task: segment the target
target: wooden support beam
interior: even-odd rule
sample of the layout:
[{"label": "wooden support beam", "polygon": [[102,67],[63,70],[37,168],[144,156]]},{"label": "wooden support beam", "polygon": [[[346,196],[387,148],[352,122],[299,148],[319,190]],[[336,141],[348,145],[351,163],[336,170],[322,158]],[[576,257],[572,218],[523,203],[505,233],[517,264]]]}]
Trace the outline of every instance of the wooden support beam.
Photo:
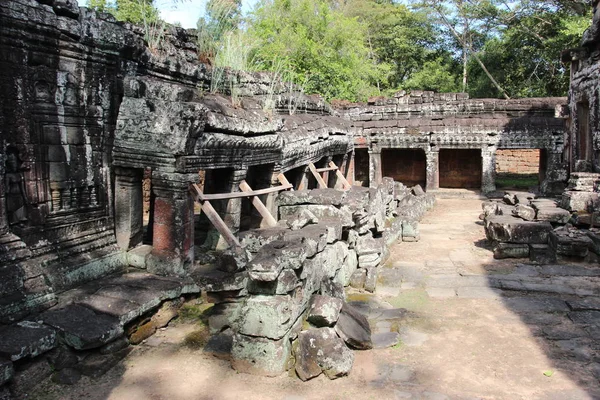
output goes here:
[{"label": "wooden support beam", "polygon": [[248,195],[252,196],[252,203],[257,210],[264,219],[268,226],[272,227],[276,226],[277,222],[275,218],[271,214],[267,208],[262,202],[258,196],[253,194],[259,191],[253,191],[251,187],[247,183],[244,179],[239,186],[242,191]]},{"label": "wooden support beam", "polygon": [[287,179],[285,175],[282,173],[280,173],[277,177],[278,181],[284,186],[292,186],[290,190],[293,191],[294,191],[293,187]]},{"label": "wooden support beam", "polygon": [[293,185],[289,184],[285,185],[268,188],[246,192],[221,193],[219,194],[200,194],[199,199],[200,201],[221,200],[250,197],[254,196],[258,196],[291,189],[293,188]]},{"label": "wooden support beam", "polygon": [[310,170],[317,181],[319,188],[323,189],[327,188],[327,184],[321,176],[313,163],[309,163],[308,165]]},{"label": "wooden support beam", "polygon": [[240,244],[237,238],[232,233],[229,228],[216,211],[209,201],[202,200],[202,191],[197,184],[191,184],[192,192],[195,196],[197,201],[202,201],[202,207],[201,211],[205,213],[205,214],[209,220],[217,230],[224,238],[231,247],[235,246],[240,247]]},{"label": "wooden support beam", "polygon": [[343,185],[344,189],[350,189],[352,186],[348,181],[346,178],[333,161],[332,160],[329,164],[331,168],[335,167],[336,175],[337,179],[341,181]]},{"label": "wooden support beam", "polygon": [[[338,170],[338,168],[336,165],[335,167],[331,167],[321,168],[316,169],[316,171],[320,173],[325,172]],[[333,163],[332,161],[330,164]]]}]

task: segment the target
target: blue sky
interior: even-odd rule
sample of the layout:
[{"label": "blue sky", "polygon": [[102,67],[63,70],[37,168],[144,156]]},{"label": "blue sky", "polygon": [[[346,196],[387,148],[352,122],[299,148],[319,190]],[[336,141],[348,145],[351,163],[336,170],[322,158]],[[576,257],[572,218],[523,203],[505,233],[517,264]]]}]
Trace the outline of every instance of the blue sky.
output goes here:
[{"label": "blue sky", "polygon": [[[207,0],[184,0],[180,2],[181,4],[174,6],[173,1],[165,0],[155,0],[155,4],[161,13],[161,17],[166,21],[170,23],[178,22],[185,28],[195,28],[197,21],[203,13],[204,11]],[[242,8],[243,12],[249,11],[256,2],[256,0],[242,0]],[[85,6],[88,0],[78,0],[80,6]]]}]

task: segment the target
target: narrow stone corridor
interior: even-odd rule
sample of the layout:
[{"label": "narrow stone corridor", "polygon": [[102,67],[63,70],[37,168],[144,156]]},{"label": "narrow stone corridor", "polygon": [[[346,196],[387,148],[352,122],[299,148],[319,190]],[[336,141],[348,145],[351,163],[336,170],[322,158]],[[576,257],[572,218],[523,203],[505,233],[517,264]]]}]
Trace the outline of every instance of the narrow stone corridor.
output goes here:
[{"label": "narrow stone corridor", "polygon": [[290,375],[268,378],[236,373],[225,360],[217,359],[202,349],[192,350],[184,345],[185,339],[195,328],[191,323],[176,322],[135,348],[126,359],[102,377],[95,379],[85,377],[75,386],[59,386],[48,380],[29,397],[35,399],[211,399],[388,399],[464,400],[469,399],[554,399],[559,400],[600,399],[599,382],[600,267],[586,264],[546,266],[519,264],[522,260],[494,260],[485,239],[483,228],[479,220],[480,200],[456,199],[441,199],[420,224],[421,241],[417,242],[401,242],[392,246],[390,259],[381,270],[376,293],[350,292],[347,300],[368,316],[373,333],[398,333],[399,342],[391,347],[356,352],[355,364],[350,376],[333,381],[321,376],[303,383]]}]

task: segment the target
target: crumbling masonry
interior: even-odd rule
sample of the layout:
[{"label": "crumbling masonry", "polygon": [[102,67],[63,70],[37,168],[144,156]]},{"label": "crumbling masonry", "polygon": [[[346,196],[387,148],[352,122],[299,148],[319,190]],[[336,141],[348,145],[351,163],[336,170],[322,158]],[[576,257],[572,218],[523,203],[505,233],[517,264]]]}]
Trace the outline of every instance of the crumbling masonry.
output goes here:
[{"label": "crumbling masonry", "polygon": [[[391,98],[377,98],[366,104],[338,104],[335,109],[320,98],[289,91],[267,74],[227,73],[225,79],[237,82],[237,91],[229,96],[209,93],[211,73],[198,59],[194,32],[170,27],[160,50],[147,49],[140,28],[115,21],[112,16],[77,7],[76,0],[7,0],[0,7],[0,245],[0,385],[19,380],[14,371],[26,359],[39,363],[41,353],[93,349],[123,351],[128,326],[166,301],[176,304],[181,295],[205,292],[218,305],[211,326],[213,333],[230,332],[234,368],[273,376],[287,370],[292,341],[300,335],[304,315],[315,307],[314,294],[343,299],[345,285],[374,291],[378,266],[385,261],[388,246],[396,240],[418,240],[418,221],[433,204],[433,193],[444,188],[477,188],[489,193],[495,190],[496,153],[511,150],[539,150],[541,192],[561,194],[571,176],[567,201],[584,186],[589,190],[585,202],[598,200],[595,186],[598,146],[595,118],[586,126],[583,117],[596,115],[597,96],[596,31],[591,29],[581,49],[568,54],[574,60],[572,94],[567,98],[504,100],[467,98],[465,94],[399,93]],[[194,184],[208,197],[240,192],[244,183],[254,191],[281,186],[286,180],[295,191],[274,190],[255,197],[276,220],[275,225],[255,210],[254,201],[243,196],[210,200],[210,205],[241,246],[234,246],[199,210]],[[315,311],[314,321],[327,321],[316,338],[339,350],[338,337],[353,348],[369,347],[367,341],[350,337],[344,323],[362,324],[358,316],[333,300],[339,314],[334,320]],[[348,372],[349,355],[335,368],[322,364],[296,368],[300,377],[308,379],[323,370],[332,378]]]}]

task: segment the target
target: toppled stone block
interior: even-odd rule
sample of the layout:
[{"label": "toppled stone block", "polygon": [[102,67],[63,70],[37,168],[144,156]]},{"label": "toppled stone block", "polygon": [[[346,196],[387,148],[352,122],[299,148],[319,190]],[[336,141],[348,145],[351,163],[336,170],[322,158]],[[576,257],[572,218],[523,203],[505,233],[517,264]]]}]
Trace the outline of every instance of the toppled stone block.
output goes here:
[{"label": "toppled stone block", "polygon": [[402,240],[407,242],[411,242],[418,241],[420,238],[418,223],[416,220],[402,220]]},{"label": "toppled stone block", "polygon": [[285,191],[280,193],[277,198],[277,204],[280,206],[301,205],[305,204],[318,205],[328,205],[339,206],[343,204],[346,197],[346,192],[341,190],[327,189],[314,189],[310,190]]},{"label": "toppled stone block", "polygon": [[590,250],[596,254],[600,255],[600,233],[594,229],[594,230],[587,231],[586,234],[591,241],[589,248]]},{"label": "toppled stone block", "polygon": [[561,207],[567,210],[574,211],[589,211],[597,209],[600,205],[600,194],[596,192],[584,192],[570,191],[566,191],[562,194],[561,203]]},{"label": "toppled stone block", "polygon": [[529,257],[529,245],[527,244],[500,243],[498,243],[493,247],[494,255],[494,259],[519,258],[525,258]]},{"label": "toppled stone block", "polygon": [[317,327],[331,327],[337,322],[343,303],[340,299],[328,296],[317,295],[313,295],[310,302],[307,319],[310,323]]},{"label": "toppled stone block", "polygon": [[426,193],[425,192],[420,185],[416,185],[411,188],[412,193],[416,196],[425,196]]},{"label": "toppled stone block", "polygon": [[0,356],[4,357],[12,361],[16,361],[26,357],[32,358],[44,353],[56,347],[57,343],[55,330],[47,326],[34,322],[28,321],[24,321],[19,323],[0,329]]},{"label": "toppled stone block", "polygon": [[546,207],[540,207],[537,212],[537,220],[544,221],[552,222],[553,223],[564,224],[568,223],[571,217],[571,213],[564,209],[556,207],[552,208]]},{"label": "toppled stone block", "polygon": [[124,334],[123,328],[120,324],[118,318],[95,312],[88,308],[78,305],[69,305],[62,309],[54,311],[48,311],[40,315],[40,319],[45,323],[57,329],[61,338],[70,346],[78,350],[85,350],[100,347]]},{"label": "toppled stone block", "polygon": [[234,246],[223,251],[219,256],[217,260],[217,268],[222,271],[230,273],[233,273],[241,271],[246,268],[246,267],[252,258],[250,251],[242,247]]},{"label": "toppled stone block", "polygon": [[370,254],[381,254],[383,250],[384,244],[382,238],[375,238],[369,234],[364,234],[366,235],[359,236],[356,243],[355,248],[356,251],[359,256]]},{"label": "toppled stone block", "polygon": [[374,253],[373,254],[369,254],[361,255],[358,257],[358,266],[361,268],[365,269],[374,268],[378,266],[380,264],[381,258],[380,254]]},{"label": "toppled stone block", "polygon": [[284,240],[288,242],[300,242],[305,246],[306,256],[308,258],[312,257],[323,250],[327,244],[329,232],[328,227],[321,224],[316,224],[312,225],[309,225],[297,231],[285,231]]},{"label": "toppled stone block", "polygon": [[51,375],[53,371],[51,367],[44,357],[38,357],[30,362],[26,363],[17,370],[16,369],[12,379],[9,384],[13,397],[9,399],[19,399],[26,398],[27,393],[30,391]]},{"label": "toppled stone block", "polygon": [[94,378],[100,377],[104,375],[115,366],[132,351],[132,348],[126,348],[115,353],[107,354],[93,353],[88,356],[81,362],[74,367],[78,371],[82,374]]},{"label": "toppled stone block", "polygon": [[222,303],[216,304],[211,308],[208,320],[209,329],[211,334],[215,334],[224,330],[227,328],[232,326],[239,317],[242,304],[240,303],[233,303],[229,302],[227,303]]},{"label": "toppled stone block", "polygon": [[378,349],[386,348],[394,346],[400,342],[400,334],[397,332],[383,332],[377,333],[372,335],[373,348]]},{"label": "toppled stone block", "polygon": [[521,204],[517,204],[514,210],[513,211],[513,215],[527,221],[532,221],[537,218],[536,217],[536,211],[531,207]]},{"label": "toppled stone block", "polygon": [[574,233],[567,230],[558,229],[550,233],[549,242],[550,246],[556,251],[556,254],[560,255],[578,257],[584,258],[588,255],[589,249],[593,244],[592,240],[584,233]]},{"label": "toppled stone block", "polygon": [[486,234],[489,240],[493,240],[499,242],[520,243],[531,244],[545,244],[548,240],[549,234],[552,230],[552,225],[548,222],[542,222],[526,221],[510,216],[490,216],[486,221]]},{"label": "toppled stone block", "polygon": [[238,291],[246,288],[248,280],[248,274],[246,271],[235,273],[229,273],[221,271],[211,267],[200,268],[193,272],[194,280],[197,282],[201,289],[207,292],[227,292]]},{"label": "toppled stone block", "polygon": [[239,239],[241,246],[252,253],[256,253],[260,248],[269,243],[276,240],[283,240],[285,235],[288,230],[281,227],[271,227],[273,228],[255,229],[242,232],[239,233]]},{"label": "toppled stone block", "polygon": [[350,286],[357,289],[363,289],[365,284],[366,278],[366,270],[362,268],[361,268],[359,269],[358,269],[351,275],[350,280]]},{"label": "toppled stone block", "polygon": [[546,244],[529,244],[529,255],[530,261],[540,264],[551,264],[556,262],[556,254],[554,250],[550,246]]},{"label": "toppled stone block", "polygon": [[350,249],[346,258],[339,273],[340,273],[340,278],[344,286],[349,286],[350,282],[352,276],[358,267],[358,260],[357,255],[354,249]]},{"label": "toppled stone block", "polygon": [[319,219],[309,210],[302,210],[299,215],[294,218],[285,221],[287,227],[292,230],[298,230],[306,226],[306,225],[319,223]]},{"label": "toppled stone block", "polygon": [[364,350],[372,348],[371,333],[370,327],[366,317],[353,307],[346,303],[344,303],[340,312],[339,318],[335,326],[336,333],[351,347],[360,350]]},{"label": "toppled stone block", "polygon": [[253,337],[237,333],[233,337],[233,342],[231,352],[232,367],[237,371],[240,372],[263,376],[278,376],[286,371],[291,353],[291,345],[289,337],[286,336],[278,340],[273,340],[262,337]]},{"label": "toppled stone block", "polygon": [[366,276],[364,285],[364,289],[371,293],[375,292],[377,282],[378,274],[378,268],[375,266],[371,266],[373,267],[366,268]]},{"label": "toppled stone block", "polygon": [[291,297],[282,295],[270,296],[257,295],[246,298],[241,308],[239,317],[235,324],[237,327],[237,332],[247,336],[263,337],[278,340],[285,336],[291,328],[303,310],[297,306]]},{"label": "toppled stone block", "polygon": [[278,240],[270,243],[262,247],[248,266],[249,277],[254,281],[267,282],[272,282],[276,280],[283,269],[299,269],[307,256],[306,247],[302,242],[294,242]]},{"label": "toppled stone block", "polygon": [[320,220],[330,218],[338,219],[342,223],[344,227],[352,227],[354,224],[351,212],[349,208],[344,206],[339,208],[334,206],[320,205],[297,205],[293,206],[283,206],[279,207],[280,219],[291,220],[297,218],[305,210],[310,211],[314,216]]},{"label": "toppled stone block", "polygon": [[345,300],[345,292],[343,283],[335,277],[332,279],[326,277],[322,280],[319,293],[324,296],[326,296],[340,299]]},{"label": "toppled stone block", "polygon": [[295,368],[298,375],[303,381],[319,376],[323,371],[328,378],[333,379],[346,375],[350,372],[354,361],[354,353],[345,345],[343,340],[338,337],[333,328],[314,328],[300,333],[298,339],[298,345],[295,352],[296,360],[296,364]]},{"label": "toppled stone block", "polygon": [[149,256],[153,248],[151,245],[141,245],[127,252],[127,261],[129,265],[136,268],[145,269],[148,256]]}]

